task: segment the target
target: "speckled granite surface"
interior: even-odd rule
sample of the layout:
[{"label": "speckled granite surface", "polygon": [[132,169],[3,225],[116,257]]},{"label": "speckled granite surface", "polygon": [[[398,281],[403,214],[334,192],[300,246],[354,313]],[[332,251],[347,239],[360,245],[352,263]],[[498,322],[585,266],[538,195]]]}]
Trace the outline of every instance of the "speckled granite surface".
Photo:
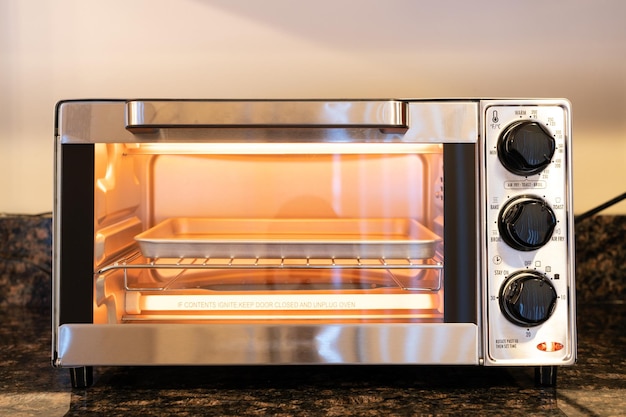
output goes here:
[{"label": "speckled granite surface", "polygon": [[601,216],[588,219],[577,225],[577,273],[579,340],[579,362],[576,366],[560,368],[558,388],[535,388],[531,369],[464,367],[172,367],[159,368],[115,367],[96,368],[94,386],[87,390],[71,390],[68,372],[50,367],[50,265],[51,221],[49,217],[0,217],[0,416],[62,416],[105,415],[109,416],[228,415],[343,415],[449,415],[626,416],[626,276],[624,272],[626,265],[626,216]]},{"label": "speckled granite surface", "polygon": [[9,305],[23,305],[27,306],[50,305],[51,299],[51,268],[52,222],[51,216],[45,215],[43,216],[0,216],[0,306]]},{"label": "speckled granite surface", "polygon": [[179,416],[215,415],[222,416],[272,415],[277,416],[366,416],[371,415],[406,416],[450,416],[454,415],[511,416],[626,416],[626,304],[588,304],[579,307],[579,364],[559,369],[558,388],[538,388],[533,385],[532,369],[463,367],[163,367],[96,368],[93,386],[87,390],[70,390],[68,370],[51,368],[49,356],[50,347],[49,310],[44,308],[0,307],[0,416],[7,416]]},{"label": "speckled granite surface", "polygon": [[579,303],[592,302],[618,301],[626,302],[626,216],[595,216],[579,222],[576,226],[576,263],[577,297]]}]

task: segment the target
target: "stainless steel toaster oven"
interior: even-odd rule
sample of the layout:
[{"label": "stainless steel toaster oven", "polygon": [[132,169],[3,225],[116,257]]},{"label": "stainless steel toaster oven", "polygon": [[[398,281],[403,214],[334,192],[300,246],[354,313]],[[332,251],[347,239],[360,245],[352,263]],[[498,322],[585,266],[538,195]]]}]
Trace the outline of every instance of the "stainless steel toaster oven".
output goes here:
[{"label": "stainless steel toaster oven", "polygon": [[92,366],[113,365],[393,364],[515,366],[536,366],[538,383],[554,384],[557,366],[575,363],[576,349],[570,106],[566,100],[530,99],[386,100],[64,100],[56,106],[53,271],[53,365],[71,369],[74,386],[89,385]]}]

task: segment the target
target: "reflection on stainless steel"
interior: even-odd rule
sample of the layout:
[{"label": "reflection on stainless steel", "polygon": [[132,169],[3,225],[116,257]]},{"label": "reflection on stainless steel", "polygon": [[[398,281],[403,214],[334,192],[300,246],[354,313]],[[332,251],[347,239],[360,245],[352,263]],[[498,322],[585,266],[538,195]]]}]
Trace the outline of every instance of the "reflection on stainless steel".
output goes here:
[{"label": "reflection on stainless steel", "polygon": [[321,126],[304,129],[293,126],[271,127],[214,127],[210,129],[192,129],[177,127],[162,128],[155,131],[151,128],[140,133],[134,128],[134,133],[126,129],[127,117],[127,104],[123,101],[108,101],[64,102],[59,105],[58,112],[59,119],[58,134],[60,144],[79,143],[124,143],[136,145],[140,143],[183,143],[187,141],[207,144],[220,142],[267,143],[295,143],[299,142],[320,143],[423,143],[476,143],[478,136],[478,109],[475,101],[418,101],[407,102],[410,127],[401,134],[393,130],[364,128],[351,126],[329,128]]},{"label": "reflection on stainless steel", "polygon": [[74,324],[61,326],[59,330],[59,365],[66,366],[98,365],[103,364],[118,365],[239,364],[298,364],[317,363],[374,364],[478,364],[478,326],[470,323],[425,324],[415,325],[400,324],[282,325],[257,324],[253,326],[246,324],[161,324],[137,323],[132,325],[117,326]]},{"label": "reflection on stainless steel", "polygon": [[299,127],[320,126],[398,128],[407,127],[407,103],[399,101],[346,101],[342,100],[328,101],[290,101],[286,100],[264,101],[243,100],[235,101],[215,101],[201,100],[199,101],[128,101],[127,106],[127,128],[131,130],[139,128],[231,126],[295,126]]}]

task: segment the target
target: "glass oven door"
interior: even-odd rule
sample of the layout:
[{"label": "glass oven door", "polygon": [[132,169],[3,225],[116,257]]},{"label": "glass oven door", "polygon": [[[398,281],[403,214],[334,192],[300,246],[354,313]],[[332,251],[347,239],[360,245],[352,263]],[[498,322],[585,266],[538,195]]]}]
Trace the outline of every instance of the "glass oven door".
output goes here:
[{"label": "glass oven door", "polygon": [[[140,102],[68,102],[59,106],[57,148],[57,189],[55,261],[55,363],[62,366],[110,364],[325,363],[479,363],[478,325],[477,102],[234,102]],[[309,116],[312,108],[323,116]]]}]

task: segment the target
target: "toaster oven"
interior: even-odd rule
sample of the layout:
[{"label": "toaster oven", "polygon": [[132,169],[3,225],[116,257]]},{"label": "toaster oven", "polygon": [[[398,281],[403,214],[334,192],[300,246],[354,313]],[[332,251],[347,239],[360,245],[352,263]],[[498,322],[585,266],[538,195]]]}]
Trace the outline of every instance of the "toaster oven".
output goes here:
[{"label": "toaster oven", "polygon": [[538,99],[390,100],[74,100],[57,103],[55,129],[55,196],[53,222],[53,366],[70,368],[73,386],[89,386],[94,365],[254,365],[351,364],[535,366],[538,383],[555,384],[557,366],[574,364],[576,353],[570,106],[566,100]]}]

